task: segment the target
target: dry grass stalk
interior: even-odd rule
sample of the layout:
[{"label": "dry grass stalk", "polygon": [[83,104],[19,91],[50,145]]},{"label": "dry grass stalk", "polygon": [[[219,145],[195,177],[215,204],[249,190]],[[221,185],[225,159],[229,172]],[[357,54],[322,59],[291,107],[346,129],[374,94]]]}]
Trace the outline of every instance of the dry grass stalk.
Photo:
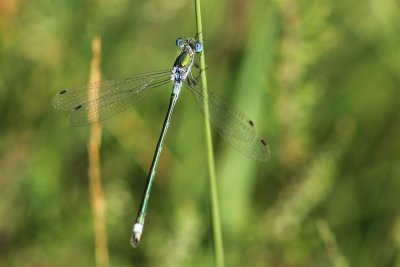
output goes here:
[{"label": "dry grass stalk", "polygon": [[[95,249],[96,263],[98,267],[108,267],[109,265],[106,228],[105,219],[105,202],[100,177],[100,159],[99,154],[101,134],[101,128],[99,123],[93,123],[90,130],[90,136],[88,144],[88,149],[89,167],[88,171],[90,192],[90,200],[93,216],[95,243]],[[90,79],[88,83],[96,83],[101,82],[100,62],[101,60],[100,53],[101,55],[101,39],[98,37],[94,37],[92,43],[92,49],[93,55],[91,63]],[[88,93],[88,99],[95,99],[99,93],[97,88],[89,88]],[[87,111],[93,114],[98,114],[97,106],[93,106],[91,110]]]}]

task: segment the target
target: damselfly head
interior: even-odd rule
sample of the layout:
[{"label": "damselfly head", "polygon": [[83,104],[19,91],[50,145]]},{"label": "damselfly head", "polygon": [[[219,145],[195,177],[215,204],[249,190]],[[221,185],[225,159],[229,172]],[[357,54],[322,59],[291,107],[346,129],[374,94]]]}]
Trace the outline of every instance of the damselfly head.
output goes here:
[{"label": "damselfly head", "polygon": [[178,37],[176,40],[176,46],[180,48],[184,48],[186,46],[190,46],[191,49],[197,53],[199,53],[202,51],[202,47],[203,47],[202,43],[197,40],[197,38],[186,38]]}]

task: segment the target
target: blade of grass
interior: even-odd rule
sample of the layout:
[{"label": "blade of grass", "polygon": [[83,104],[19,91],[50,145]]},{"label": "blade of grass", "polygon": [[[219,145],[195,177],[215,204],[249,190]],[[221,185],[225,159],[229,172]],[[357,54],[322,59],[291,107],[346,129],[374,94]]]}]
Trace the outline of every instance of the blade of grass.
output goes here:
[{"label": "blade of grass", "polygon": [[[241,49],[238,66],[232,78],[231,90],[229,94],[231,103],[242,110],[253,119],[257,126],[258,132],[270,142],[273,135],[274,124],[273,111],[274,85],[273,81],[275,76],[274,71],[276,67],[276,55],[279,50],[279,11],[274,1],[251,1],[247,3],[248,15],[246,21],[248,28],[242,35],[244,40]],[[224,208],[221,212],[221,221],[224,226],[224,233],[234,240],[241,240],[230,247],[230,253],[235,250],[239,256],[243,246],[250,239],[242,238],[257,217],[258,211],[254,207],[254,194],[257,190],[257,184],[264,179],[269,179],[261,170],[270,168],[272,162],[277,149],[274,143],[270,143],[271,160],[262,163],[247,159],[227,146],[223,146],[218,160],[219,188],[221,194],[220,203]],[[226,41],[227,35],[221,35],[221,39],[229,43],[233,41]],[[236,12],[231,16],[236,17]]]},{"label": "blade of grass", "polygon": [[[107,245],[107,239],[105,221],[105,202],[100,177],[100,168],[99,151],[101,135],[101,129],[99,123],[95,123],[91,125],[88,147],[88,153],[89,167],[88,171],[90,194],[90,200],[93,217],[95,244],[95,249],[96,265],[99,267],[108,267],[109,263]],[[100,37],[94,37],[92,43],[93,57],[91,63],[90,79],[88,83],[101,82],[100,64],[101,42]],[[88,99],[95,99],[99,92],[95,90],[88,90]],[[88,112],[97,114],[97,107],[94,105],[93,109]]]},{"label": "blade of grass", "polygon": [[325,245],[326,253],[334,267],[348,267],[350,266],[348,261],[344,256],[340,250],[337,243],[336,238],[334,234],[330,228],[328,222],[322,219],[318,219],[316,223],[317,227],[318,233],[324,245]]},{"label": "blade of grass", "polygon": [[[210,123],[208,119],[209,115],[209,111],[206,102],[204,102],[204,118],[207,154],[208,170],[209,175],[210,197],[211,218],[215,263],[217,267],[224,267],[224,260],[223,245],[219,210],[218,197],[216,178],[215,166],[214,161],[213,148]],[[204,44],[203,40],[201,15],[200,0],[195,0],[195,7],[197,31],[198,39],[203,45],[203,50],[200,55],[200,59],[201,79],[202,85],[205,95],[207,95],[207,86],[205,56]]]}]

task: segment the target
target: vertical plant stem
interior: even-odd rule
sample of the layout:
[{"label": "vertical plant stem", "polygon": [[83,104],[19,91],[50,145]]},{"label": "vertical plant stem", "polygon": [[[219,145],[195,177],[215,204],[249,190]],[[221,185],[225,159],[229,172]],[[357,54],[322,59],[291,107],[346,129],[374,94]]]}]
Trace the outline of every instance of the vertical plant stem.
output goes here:
[{"label": "vertical plant stem", "polygon": [[[107,239],[105,221],[105,202],[100,177],[100,166],[99,153],[101,134],[101,129],[99,123],[95,123],[91,125],[88,147],[88,152],[89,168],[88,172],[90,192],[90,200],[93,217],[93,221],[95,242],[95,251],[96,263],[98,267],[108,267],[109,263],[107,245]],[[89,83],[101,82],[100,62],[101,44],[101,39],[98,37],[94,37],[92,43],[92,49],[93,55],[91,63],[91,67]],[[97,90],[92,90],[89,86],[88,95],[88,99],[96,99],[99,93]],[[97,106],[93,106],[88,112],[94,114],[98,114]]]},{"label": "vertical plant stem", "polygon": [[[211,224],[212,225],[213,243],[214,250],[215,262],[216,267],[224,267],[224,260],[223,245],[219,210],[218,197],[214,159],[213,148],[210,124],[208,119],[209,117],[209,112],[208,107],[206,102],[203,102],[205,115],[204,118],[207,153],[208,168],[210,191]],[[207,84],[206,73],[205,54],[203,38],[202,33],[202,26],[201,15],[200,0],[195,0],[195,7],[197,31],[199,41],[203,44],[203,50],[200,55],[200,60],[201,78],[203,90],[205,95],[207,95]]]}]

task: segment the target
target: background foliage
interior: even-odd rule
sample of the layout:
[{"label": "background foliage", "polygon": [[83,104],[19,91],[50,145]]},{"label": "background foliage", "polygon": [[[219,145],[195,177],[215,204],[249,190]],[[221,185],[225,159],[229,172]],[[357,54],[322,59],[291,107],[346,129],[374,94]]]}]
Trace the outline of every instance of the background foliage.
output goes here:
[{"label": "background foliage", "polygon": [[[393,0],[344,1],[288,0],[275,1],[259,0],[203,1],[202,8],[209,89],[228,99],[256,121],[260,132],[267,137],[271,150],[271,160],[261,164],[246,158],[228,146],[216,136],[216,159],[226,266],[400,266],[400,164],[399,81],[400,65],[400,4]],[[52,110],[51,99],[60,89],[87,82],[91,55],[91,40],[96,33],[102,37],[102,79],[110,79],[170,68],[177,52],[174,41],[177,36],[195,35],[194,2],[185,0],[111,1],[2,0],[0,7],[0,266],[94,266],[93,233],[87,179],[87,146],[88,128],[70,128],[66,115]],[[152,194],[142,243],[137,250],[128,246],[131,229],[168,102],[170,88],[166,87],[150,95],[134,108],[104,123],[102,136],[101,161],[102,180],[107,201],[107,226],[111,266],[212,266],[213,259],[211,246],[204,142],[202,118],[188,93],[184,92],[179,100],[167,138]]]}]

